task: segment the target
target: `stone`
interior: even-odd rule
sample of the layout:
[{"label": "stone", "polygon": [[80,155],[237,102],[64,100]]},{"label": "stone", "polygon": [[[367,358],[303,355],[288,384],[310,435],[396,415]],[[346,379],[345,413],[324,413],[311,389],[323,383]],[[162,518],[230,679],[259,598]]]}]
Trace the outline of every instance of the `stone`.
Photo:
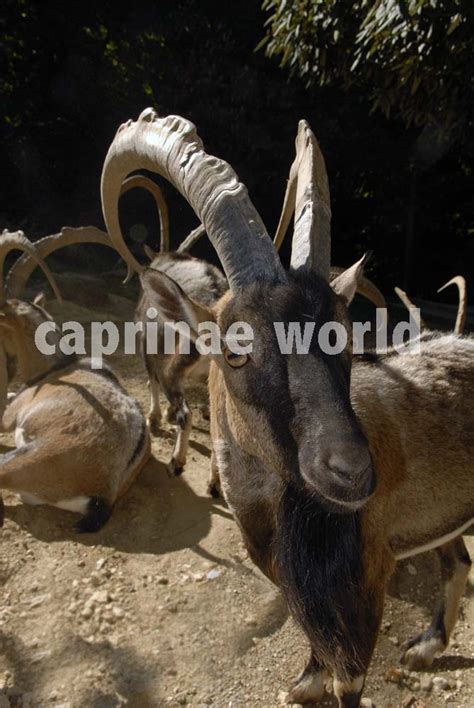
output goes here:
[{"label": "stone", "polygon": [[451,687],[449,683],[444,677],[437,676],[433,678],[433,687],[438,691],[442,691],[447,690]]}]

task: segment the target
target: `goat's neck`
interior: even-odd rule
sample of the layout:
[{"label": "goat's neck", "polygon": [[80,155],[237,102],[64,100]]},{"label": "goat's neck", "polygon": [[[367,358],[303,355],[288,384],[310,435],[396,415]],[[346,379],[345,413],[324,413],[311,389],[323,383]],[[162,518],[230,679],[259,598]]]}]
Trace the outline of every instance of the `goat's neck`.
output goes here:
[{"label": "goat's neck", "polygon": [[282,481],[278,476],[265,468],[261,461],[245,452],[234,439],[228,425],[225,410],[221,410],[215,419],[213,439],[214,451],[216,455],[223,494],[240,527],[246,548],[253,561],[270,579],[274,581],[272,548],[277,510],[276,502],[281,496]]},{"label": "goat's neck", "polygon": [[22,383],[26,383],[40,376],[57,367],[65,358],[64,354],[55,347],[55,353],[51,355],[43,354],[37,347],[34,341],[27,337],[22,337],[17,346],[16,357],[17,355],[17,367],[19,378]]}]

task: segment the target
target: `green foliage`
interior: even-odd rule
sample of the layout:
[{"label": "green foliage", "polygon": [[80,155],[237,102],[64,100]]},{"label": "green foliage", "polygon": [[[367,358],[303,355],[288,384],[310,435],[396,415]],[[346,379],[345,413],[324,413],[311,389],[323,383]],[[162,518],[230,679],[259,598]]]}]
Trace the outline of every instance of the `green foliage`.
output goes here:
[{"label": "green foliage", "polygon": [[387,117],[392,111],[401,115],[407,124],[425,125],[435,122],[446,128],[464,125],[472,120],[472,108],[474,100],[474,5],[471,0],[342,0],[264,0],[263,8],[271,13],[267,21],[267,35],[263,41],[268,55],[281,57],[281,65],[304,78],[308,85],[316,84],[323,85],[331,84],[345,88],[352,86],[362,89],[370,99],[373,109],[381,110]]},{"label": "green foliage", "polygon": [[[373,249],[372,272],[378,284],[389,292],[402,276],[412,161],[424,167],[418,176],[415,257],[418,292],[431,296],[450,273],[467,272],[474,257],[472,187],[473,144],[440,143],[431,129],[406,128],[402,121],[386,120],[380,110],[369,115],[368,91],[352,80],[354,56],[347,48],[353,46],[363,18],[362,3],[339,2],[287,4],[311,9],[314,16],[330,5],[338,11],[324,14],[317,46],[325,66],[324,88],[314,73],[308,90],[301,81],[289,81],[278,65],[254,50],[265,29],[260,0],[224,4],[221,0],[172,0],[65,4],[63,0],[4,0],[0,8],[0,161],[4,177],[0,194],[0,227],[22,228],[32,237],[53,233],[63,225],[102,224],[98,183],[104,157],[118,125],[151,104],[163,115],[177,113],[192,119],[210,152],[229,160],[247,187],[270,232],[276,227],[289,168],[294,155],[294,139],[299,118],[307,118],[318,136],[328,165],[333,212],[333,261],[345,266],[364,250]],[[158,244],[156,212],[150,198],[135,190],[122,198],[121,217],[125,232],[138,223],[148,229],[152,248]],[[177,192],[163,184],[170,211],[172,244],[176,244],[196,224],[196,218]],[[194,254],[213,259],[216,254],[204,238],[197,246]],[[283,247],[283,259],[289,259],[289,240]],[[465,30],[461,25],[452,31],[452,37]],[[432,247],[437,240],[443,243],[442,251]],[[302,46],[313,43],[309,32]],[[347,78],[334,81],[336,71]],[[460,64],[460,71],[465,77],[469,70]],[[103,258],[116,258],[107,251]]]}]

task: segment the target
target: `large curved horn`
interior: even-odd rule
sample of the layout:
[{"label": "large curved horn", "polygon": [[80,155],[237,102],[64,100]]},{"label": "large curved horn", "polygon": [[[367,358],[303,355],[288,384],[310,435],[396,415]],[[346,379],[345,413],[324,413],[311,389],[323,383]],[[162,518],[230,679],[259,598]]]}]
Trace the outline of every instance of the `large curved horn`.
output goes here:
[{"label": "large curved horn", "polygon": [[[360,276],[358,283],[357,292],[373,303],[376,308],[387,308],[385,297],[375,284],[370,279],[365,276]],[[330,281],[331,281],[346,270],[340,267],[331,266],[330,273]]]},{"label": "large curved horn", "polygon": [[4,230],[0,238],[0,305],[4,305],[7,299],[7,296],[4,283],[4,265],[7,254],[12,250],[19,250],[23,251],[33,258],[43,271],[47,278],[57,299],[61,302],[62,300],[61,295],[53,276],[51,272],[46,264],[36,251],[34,246],[24,235],[22,231],[12,232]]},{"label": "large curved horn", "polygon": [[[67,246],[84,243],[94,243],[114,248],[112,243],[107,233],[91,226],[77,228],[63,227],[59,233],[47,236],[35,242],[34,247],[36,254],[43,259],[59,249]],[[31,275],[38,265],[38,261],[31,257],[29,253],[24,253],[13,265],[6,278],[6,289],[9,298],[20,298]]]},{"label": "large curved horn", "polygon": [[168,208],[162,191],[158,184],[145,175],[134,175],[124,180],[121,187],[121,196],[130,190],[136,188],[142,188],[149,192],[154,198],[158,213],[160,225],[160,252],[169,251],[170,249],[169,223]]},{"label": "large curved horn", "polygon": [[[107,229],[116,248],[125,260],[130,260],[120,227],[118,209],[118,198],[123,180],[130,172],[145,169],[159,173],[173,184],[185,197],[203,223],[224,267],[231,289],[242,287],[258,279],[286,281],[286,275],[261,219],[249,198],[245,186],[239,182],[236,174],[227,163],[205,153],[202,143],[192,123],[178,116],[169,116],[160,120],[152,109],[145,109],[136,122],[129,121],[120,127],[106,156],[101,181],[103,211]],[[133,259],[134,268],[140,271],[144,268]]]},{"label": "large curved horn", "polygon": [[302,267],[315,271],[328,281],[330,273],[330,261],[331,239],[330,231],[331,215],[329,186],[324,159],[316,139],[307,121],[300,120],[296,142],[296,156],[290,170],[290,174],[281,215],[274,241],[275,247],[279,249],[289,225],[293,211],[295,211],[295,221],[291,257],[291,266],[294,270]]},{"label": "large curved horn", "polygon": [[454,331],[455,334],[463,334],[467,311],[467,291],[465,278],[459,275],[454,277],[450,280],[438,290],[438,293],[451,285],[455,284],[457,286],[459,293],[459,303],[456,321]]}]

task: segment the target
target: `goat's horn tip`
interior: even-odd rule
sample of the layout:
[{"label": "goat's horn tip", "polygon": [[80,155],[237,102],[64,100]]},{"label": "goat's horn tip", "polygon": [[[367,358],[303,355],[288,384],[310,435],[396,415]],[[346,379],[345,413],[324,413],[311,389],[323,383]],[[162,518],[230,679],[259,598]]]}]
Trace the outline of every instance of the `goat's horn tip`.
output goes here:
[{"label": "goat's horn tip", "polygon": [[142,111],[139,116],[138,121],[141,122],[152,122],[156,119],[157,115],[155,110],[150,107],[148,107]]}]

